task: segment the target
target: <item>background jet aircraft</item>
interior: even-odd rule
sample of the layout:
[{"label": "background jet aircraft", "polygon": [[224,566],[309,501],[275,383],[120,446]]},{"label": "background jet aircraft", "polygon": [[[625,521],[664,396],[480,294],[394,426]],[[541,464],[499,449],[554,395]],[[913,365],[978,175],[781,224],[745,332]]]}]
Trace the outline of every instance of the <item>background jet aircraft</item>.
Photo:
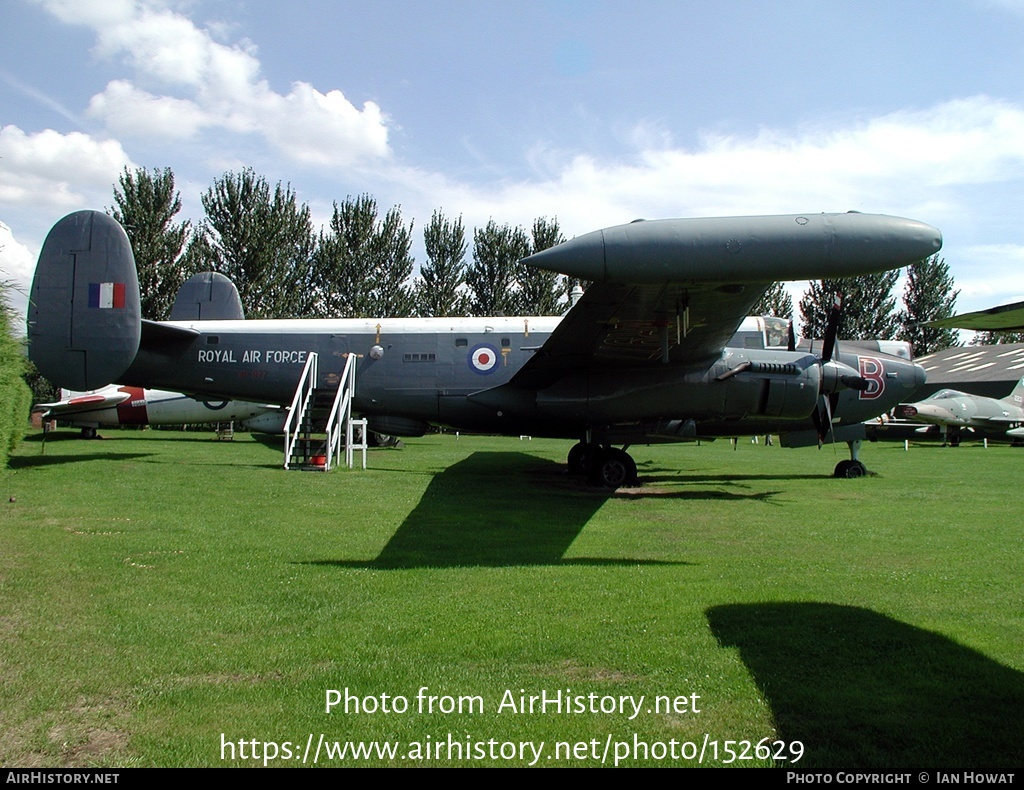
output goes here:
[{"label": "background jet aircraft", "polygon": [[83,437],[94,438],[99,427],[157,425],[179,425],[239,421],[277,411],[274,406],[239,401],[217,400],[197,400],[180,393],[126,386],[112,385],[101,389],[85,392],[61,391],[61,401],[37,404],[32,411],[41,413],[43,420],[55,419],[82,429]]},{"label": "background jet aircraft", "polygon": [[1005,399],[995,399],[944,388],[927,399],[914,403],[900,404],[894,411],[895,418],[941,426],[945,440],[954,446],[959,445],[961,428],[976,429],[980,432],[1002,434],[1024,424],[1024,378]]},{"label": "background jet aircraft", "polygon": [[594,282],[563,318],[527,318],[146,321],[140,318],[137,278],[128,238],[116,221],[99,212],[75,212],[57,223],[46,239],[34,279],[29,320],[30,356],[44,375],[73,389],[91,389],[110,382],[182,391],[198,396],[290,404],[304,363],[314,351],[319,361],[317,387],[335,390],[348,355],[358,356],[354,410],[369,419],[369,430],[396,435],[421,435],[431,423],[466,431],[576,438],[569,465],[586,469],[596,483],[615,486],[635,479],[635,462],[617,445],[784,432],[792,445],[813,444],[829,438],[850,444],[852,458],[836,467],[840,476],[860,476],[866,470],[855,456],[865,432],[860,422],[888,410],[924,382],[924,370],[906,360],[837,344],[838,315],[835,311],[820,350],[728,348],[727,343],[768,284],[776,280],[851,276],[903,266],[932,255],[942,246],[937,229],[909,219],[859,213],[640,221],[587,234],[525,259],[525,263]]}]

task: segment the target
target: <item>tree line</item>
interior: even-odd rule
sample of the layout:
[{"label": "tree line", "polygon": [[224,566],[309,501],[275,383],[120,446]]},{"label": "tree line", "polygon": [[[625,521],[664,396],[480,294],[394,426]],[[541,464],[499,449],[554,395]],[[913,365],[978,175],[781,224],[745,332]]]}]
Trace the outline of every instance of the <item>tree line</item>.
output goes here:
[{"label": "tree line", "polygon": [[423,232],[427,258],[414,278],[413,222],[404,220],[399,205],[382,212],[373,197],[364,193],[335,203],[328,227],[315,231],[308,205],[300,202],[291,187],[278,183],[275,187],[251,169],[223,174],[201,197],[205,217],[196,225],[176,219],[182,205],[171,169],[125,169],[114,189],[114,205],[107,211],[126,228],[138,266],[143,316],[155,320],[166,319],[180,285],[193,273],[216,270],[234,281],[248,318],[271,318],[546,315],[562,312],[569,285],[565,276],[524,267],[520,259],[565,241],[556,218],[537,217],[530,231],[491,220],[485,227],[472,229],[472,259],[467,259],[470,241],[461,217],[453,218],[436,209]]},{"label": "tree line", "polygon": [[[842,295],[842,320],[839,337],[847,340],[880,339],[903,340],[911,344],[915,358],[960,344],[957,330],[926,327],[924,323],[953,315],[958,294],[948,264],[936,254],[908,267],[901,308],[897,308],[897,297],[894,291],[901,271],[896,270],[848,278],[812,280],[798,303],[804,336],[818,339],[824,336],[829,311],[838,296]],[[782,283],[775,283],[769,288],[753,310],[754,314],[768,314],[786,318],[794,318],[792,298]]]},{"label": "tree line", "polygon": [[[234,280],[248,318],[552,315],[565,311],[571,282],[563,275],[524,267],[519,260],[565,241],[556,218],[538,217],[530,229],[492,221],[468,233],[462,219],[435,210],[422,232],[427,258],[414,277],[413,222],[404,219],[399,205],[382,212],[368,193],[335,202],[328,226],[315,231],[308,205],[299,202],[290,185],[272,185],[251,169],[223,174],[200,198],[206,216],[196,226],[175,220],[182,205],[171,169],[125,169],[114,189],[114,204],[108,212],[126,228],[138,264],[143,316],[157,320],[167,317],[179,287],[192,273],[213,270]],[[901,308],[897,309],[894,291],[899,271],[842,279],[812,281],[798,303],[805,337],[823,337],[829,307],[838,293],[844,294],[841,339],[892,338],[910,341],[916,357],[958,344],[957,331],[924,327],[924,322],[953,315],[957,293],[948,265],[936,255],[909,267]],[[793,301],[782,283],[772,284],[751,313],[793,318]],[[978,333],[975,342],[1010,342],[1021,338]]]}]

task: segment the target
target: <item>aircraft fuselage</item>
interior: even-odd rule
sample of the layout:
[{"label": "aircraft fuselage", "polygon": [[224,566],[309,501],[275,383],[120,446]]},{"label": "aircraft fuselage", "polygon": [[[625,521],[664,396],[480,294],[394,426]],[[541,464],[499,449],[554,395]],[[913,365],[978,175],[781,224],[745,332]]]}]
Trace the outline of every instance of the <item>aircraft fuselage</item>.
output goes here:
[{"label": "aircraft fuselage", "polygon": [[[143,344],[133,364],[120,379],[123,384],[176,390],[199,396],[288,404],[310,351],[318,353],[319,387],[335,387],[348,355],[358,355],[354,408],[387,433],[418,433],[429,424],[443,424],[457,430],[577,438],[591,428],[617,426],[625,441],[666,440],[807,429],[821,390],[822,365],[813,353],[772,348],[725,348],[719,356],[685,368],[649,362],[643,366],[567,369],[542,389],[503,387],[543,344],[561,319],[557,317],[499,318],[357,319],[282,321],[236,320],[173,323],[200,333],[187,342]],[[855,424],[895,405],[923,382],[922,369],[904,360],[882,354],[840,350],[838,360],[862,374],[871,384],[867,390],[841,392],[843,424]]]}]

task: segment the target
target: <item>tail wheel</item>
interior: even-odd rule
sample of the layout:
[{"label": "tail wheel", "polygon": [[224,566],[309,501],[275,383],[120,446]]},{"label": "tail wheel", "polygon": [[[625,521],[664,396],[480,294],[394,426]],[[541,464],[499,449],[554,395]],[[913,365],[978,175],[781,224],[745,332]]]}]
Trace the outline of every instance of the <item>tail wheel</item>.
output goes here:
[{"label": "tail wheel", "polygon": [[589,474],[589,481],[593,485],[611,489],[632,485],[637,481],[637,469],[634,461],[629,454],[622,450],[614,448],[609,448],[601,453],[595,462]]}]

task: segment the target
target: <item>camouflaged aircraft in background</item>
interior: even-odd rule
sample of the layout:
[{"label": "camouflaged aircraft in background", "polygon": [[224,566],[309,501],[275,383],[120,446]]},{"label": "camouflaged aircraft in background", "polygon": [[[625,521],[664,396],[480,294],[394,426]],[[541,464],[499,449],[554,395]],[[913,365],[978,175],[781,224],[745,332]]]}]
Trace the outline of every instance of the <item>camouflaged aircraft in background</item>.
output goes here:
[{"label": "camouflaged aircraft in background", "polygon": [[1021,379],[1007,398],[995,399],[946,388],[919,402],[900,404],[894,411],[894,416],[899,419],[939,426],[943,435],[943,444],[959,445],[964,431],[977,434],[978,438],[1009,435],[1012,439],[1021,437],[1020,429],[1024,422],[1024,379]]}]

